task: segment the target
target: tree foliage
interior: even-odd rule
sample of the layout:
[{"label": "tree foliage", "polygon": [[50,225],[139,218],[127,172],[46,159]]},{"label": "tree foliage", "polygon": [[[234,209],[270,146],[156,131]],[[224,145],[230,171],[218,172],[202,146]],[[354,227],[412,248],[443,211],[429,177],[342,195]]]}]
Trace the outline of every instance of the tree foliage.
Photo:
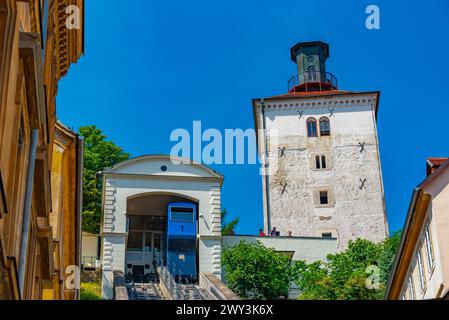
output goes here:
[{"label": "tree foliage", "polygon": [[229,222],[226,222],[227,212],[228,211],[224,208],[221,212],[221,223],[222,235],[234,235],[235,233],[235,229],[239,222],[239,217],[234,218],[234,219]]},{"label": "tree foliage", "polygon": [[97,174],[104,169],[129,158],[129,154],[125,152],[111,141],[107,141],[101,130],[94,125],[81,127],[78,132],[84,139],[84,161],[83,184],[83,211],[82,215],[83,227],[83,231],[94,233],[99,233],[101,212],[101,179],[98,178]]},{"label": "tree foliage", "polygon": [[384,241],[383,245],[383,249],[381,253],[379,261],[380,275],[381,282],[386,284],[389,279],[392,266],[400,243],[401,237],[401,231],[396,231],[391,237]]},{"label": "tree foliage", "polygon": [[380,243],[373,243],[367,240],[359,239],[350,242],[346,250],[339,253],[328,255],[326,263],[318,262],[307,264],[302,261],[295,262],[291,269],[292,279],[297,285],[301,293],[298,299],[337,300],[374,300],[383,298],[391,268],[398,246],[401,232],[397,232],[390,238]]},{"label": "tree foliage", "polygon": [[262,245],[260,242],[252,243],[242,241],[238,244],[234,246],[224,248],[222,256],[222,262],[226,276],[228,286],[238,295],[244,299],[275,299],[283,295],[287,296],[289,285],[289,275],[290,261],[288,257]]},{"label": "tree foliage", "polygon": [[345,251],[329,255],[326,262],[317,261],[309,264],[303,261],[296,261],[292,262],[284,255],[276,252],[272,249],[266,248],[259,242],[255,244],[242,242],[235,246],[224,249],[222,260],[228,284],[230,288],[243,298],[256,299],[274,299],[287,294],[290,282],[295,282],[300,292],[298,299],[309,300],[372,300],[383,299],[385,288],[399,243],[400,237],[399,231],[390,238],[379,243],[375,243],[362,239],[351,241]]}]

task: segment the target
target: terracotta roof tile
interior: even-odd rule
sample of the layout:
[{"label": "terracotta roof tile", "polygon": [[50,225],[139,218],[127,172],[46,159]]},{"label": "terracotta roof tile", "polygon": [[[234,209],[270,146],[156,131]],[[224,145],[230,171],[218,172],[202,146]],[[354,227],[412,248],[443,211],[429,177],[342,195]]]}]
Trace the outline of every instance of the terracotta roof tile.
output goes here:
[{"label": "terracotta roof tile", "polygon": [[[427,186],[433,181],[443,172],[447,169],[449,168],[449,162],[448,158],[438,158],[441,159],[446,159],[439,165],[432,167],[427,166],[427,178],[417,187],[423,188]],[[429,163],[429,158],[428,161]]]},{"label": "terracotta roof tile", "polygon": [[431,157],[427,158],[428,163],[433,167],[434,166],[439,166],[445,162],[445,161],[449,159],[446,157],[437,157],[439,158],[434,157]]}]

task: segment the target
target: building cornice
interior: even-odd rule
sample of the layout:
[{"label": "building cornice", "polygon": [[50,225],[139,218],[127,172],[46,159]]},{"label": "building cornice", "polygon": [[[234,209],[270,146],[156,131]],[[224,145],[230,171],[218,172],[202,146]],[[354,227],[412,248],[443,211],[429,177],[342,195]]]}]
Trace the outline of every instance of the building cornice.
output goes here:
[{"label": "building cornice", "polygon": [[[356,96],[353,94],[317,96],[297,97],[285,97],[281,99],[265,99],[264,108],[265,106],[265,111],[303,110],[327,108],[342,108],[358,106],[371,106],[373,102],[377,103],[378,97],[378,92],[369,92],[362,95],[359,92]],[[254,107],[259,110],[260,108],[260,98],[253,101]]]},{"label": "building cornice", "polygon": [[[51,4],[50,12],[52,12],[54,24],[55,48],[55,52],[57,71],[57,80],[63,77],[67,72],[71,64],[76,62],[84,52],[84,0],[54,0]],[[79,9],[80,29],[68,29],[66,25],[69,15],[66,11],[68,7],[74,5]]]},{"label": "building cornice", "polygon": [[178,181],[182,180],[183,181],[187,180],[194,181],[204,181],[217,182],[221,185],[223,181],[223,178],[213,177],[189,176],[168,175],[156,174],[141,174],[119,173],[104,173],[105,178],[124,178],[140,180],[169,180]]}]

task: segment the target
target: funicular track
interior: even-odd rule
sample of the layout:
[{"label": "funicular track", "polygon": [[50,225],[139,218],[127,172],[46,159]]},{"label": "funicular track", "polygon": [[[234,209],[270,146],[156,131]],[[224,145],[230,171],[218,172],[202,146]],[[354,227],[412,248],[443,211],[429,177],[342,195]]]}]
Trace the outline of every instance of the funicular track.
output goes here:
[{"label": "funicular track", "polygon": [[156,288],[157,284],[151,282],[149,283],[133,283],[135,282],[128,284],[128,291],[129,299],[132,300],[163,300],[163,298],[157,287]]},{"label": "funicular track", "polygon": [[149,276],[143,276],[131,278],[127,278],[126,286],[128,293],[129,300],[164,300],[164,297],[160,289],[159,284],[159,277],[153,274]]},{"label": "funicular track", "polygon": [[162,285],[168,290],[171,299],[176,300],[206,300],[210,299],[209,295],[195,283],[188,283],[180,281],[176,281],[172,274],[168,271],[166,267],[158,267],[157,270],[161,285]]},{"label": "funicular track", "polygon": [[[195,284],[191,283],[176,283],[171,275],[164,269],[161,278],[158,273],[147,276],[140,276],[134,277],[128,276],[126,283],[126,287],[129,300],[163,300],[167,299],[184,300],[201,300],[208,299],[208,295]],[[163,285],[169,292],[170,297],[165,297],[160,286],[160,281],[163,281]]]}]

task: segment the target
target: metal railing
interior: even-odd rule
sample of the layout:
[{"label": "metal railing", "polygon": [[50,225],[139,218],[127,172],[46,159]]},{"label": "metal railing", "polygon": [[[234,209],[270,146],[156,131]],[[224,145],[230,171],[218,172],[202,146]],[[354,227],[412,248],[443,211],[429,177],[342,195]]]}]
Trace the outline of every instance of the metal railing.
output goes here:
[{"label": "metal railing", "polygon": [[199,290],[194,283],[187,283],[185,284],[176,282],[175,278],[173,276],[167,269],[165,266],[159,266],[158,269],[159,278],[161,282],[162,282],[169,292],[173,300],[203,300],[204,298]]},{"label": "metal railing", "polygon": [[99,257],[93,256],[82,256],[81,263],[83,271],[85,269],[96,269],[98,266],[97,260],[98,262],[100,259]]},{"label": "metal railing", "polygon": [[318,84],[312,87],[317,88],[320,90],[333,90],[337,89],[337,79],[332,73],[316,71],[307,71],[302,73],[294,75],[289,79],[288,84],[288,90],[291,91],[297,87],[304,85],[304,91],[308,91],[308,84]]}]

